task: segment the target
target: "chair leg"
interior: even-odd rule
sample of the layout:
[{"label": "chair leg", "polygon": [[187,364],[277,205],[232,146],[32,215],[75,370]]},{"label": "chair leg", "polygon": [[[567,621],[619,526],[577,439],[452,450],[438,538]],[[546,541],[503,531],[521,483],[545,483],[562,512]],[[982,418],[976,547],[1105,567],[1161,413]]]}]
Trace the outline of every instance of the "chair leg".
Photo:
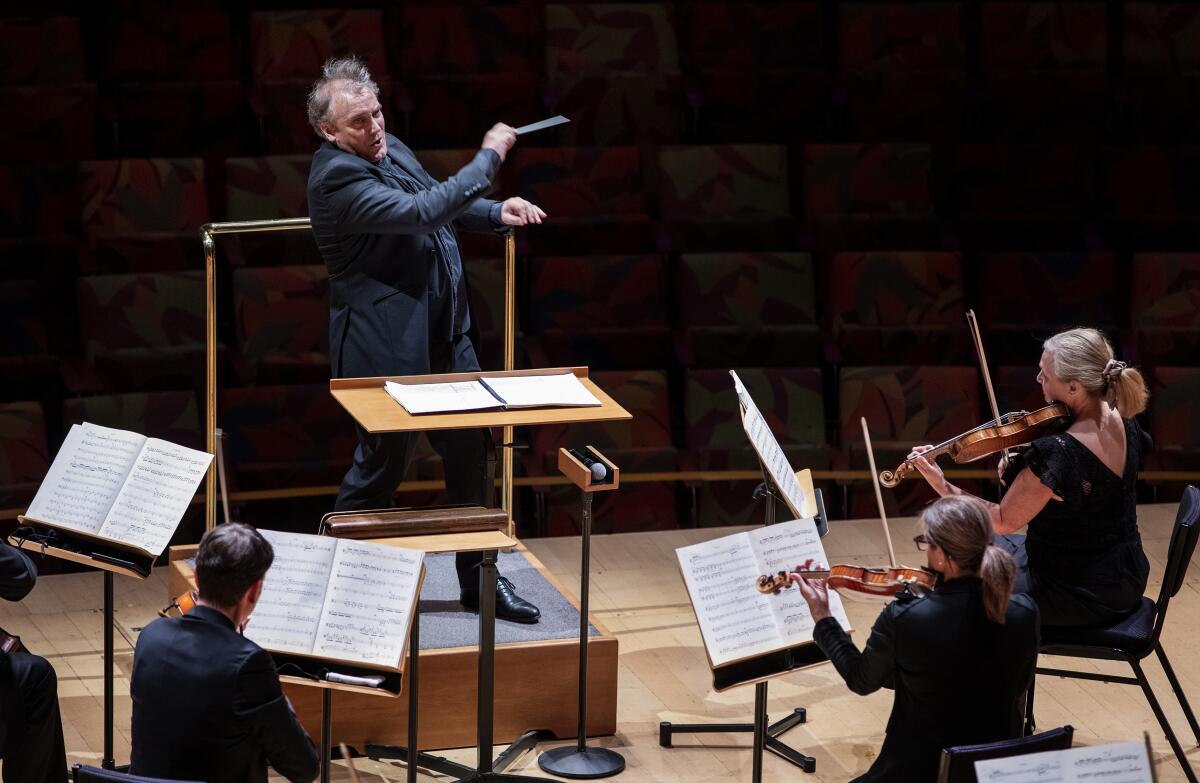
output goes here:
[{"label": "chair leg", "polygon": [[1200,727],[1187,699],[1162,647],[1160,642],[1155,645],[1155,651],[1192,730],[1199,744],[1200,742]]},{"label": "chair leg", "polygon": [[1023,736],[1032,736],[1036,731],[1036,725],[1034,715],[1034,700],[1036,680],[1036,673],[1031,678],[1026,694]]},{"label": "chair leg", "polygon": [[1176,736],[1159,704],[1143,671],[1138,662],[1130,660],[1130,664],[1133,669],[1139,683],[1175,754],[1182,767],[1186,777],[1190,783],[1200,783],[1181,747]]}]

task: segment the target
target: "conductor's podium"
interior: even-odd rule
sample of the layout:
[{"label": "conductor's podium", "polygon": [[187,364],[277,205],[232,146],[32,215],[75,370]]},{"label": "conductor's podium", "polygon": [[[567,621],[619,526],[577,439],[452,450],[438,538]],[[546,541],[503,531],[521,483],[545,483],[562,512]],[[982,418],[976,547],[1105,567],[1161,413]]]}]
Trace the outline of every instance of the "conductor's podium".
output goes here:
[{"label": "conductor's podium", "polygon": [[[545,730],[562,739],[575,736],[578,729],[578,694],[577,685],[579,616],[576,598],[568,594],[529,551],[520,545],[512,553],[500,555],[500,573],[512,579],[521,595],[540,605],[544,616],[539,624],[521,625],[496,621],[494,742],[507,744],[529,729]],[[422,750],[468,747],[476,745],[476,713],[478,616],[458,604],[458,587],[451,554],[427,557],[428,572],[420,601],[419,745]],[[332,739],[362,751],[367,743],[399,745],[407,744],[408,706],[406,679],[401,698],[383,698],[374,695],[342,691],[333,693]],[[587,734],[594,736],[614,734],[616,727],[618,641],[592,617],[588,671]],[[284,690],[312,738],[321,736],[321,689],[284,682]],[[175,597],[195,586],[191,563],[197,546],[171,547],[169,595]]]}]

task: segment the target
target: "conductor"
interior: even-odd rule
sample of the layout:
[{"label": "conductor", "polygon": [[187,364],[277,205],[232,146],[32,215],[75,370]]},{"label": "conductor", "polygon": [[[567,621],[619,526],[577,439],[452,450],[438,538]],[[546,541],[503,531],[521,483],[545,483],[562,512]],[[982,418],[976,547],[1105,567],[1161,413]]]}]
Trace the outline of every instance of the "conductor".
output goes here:
[{"label": "conductor", "polygon": [[[520,197],[497,202],[479,197],[489,186],[516,138],[513,128],[499,123],[487,132],[474,158],[449,179],[439,183],[425,171],[408,147],[386,131],[378,87],[363,62],[353,57],[328,60],[307,101],[308,120],[322,142],[314,155],[306,192],[314,236],[328,270],[330,281],[330,349],[332,378],[467,372],[480,370],[472,340],[467,285],[455,229],[504,233],[511,227],[541,223],[546,212]],[[411,459],[417,433],[373,434],[356,425],[358,445],[335,502],[335,510],[386,509]],[[430,431],[427,437],[443,459],[448,503],[491,506],[492,482],[489,467],[490,434],[487,429]],[[518,596],[510,580],[500,576],[496,592],[496,616],[513,622],[536,623],[540,615],[538,608]],[[456,561],[462,604],[475,610],[479,603],[479,553],[459,553]]]}]

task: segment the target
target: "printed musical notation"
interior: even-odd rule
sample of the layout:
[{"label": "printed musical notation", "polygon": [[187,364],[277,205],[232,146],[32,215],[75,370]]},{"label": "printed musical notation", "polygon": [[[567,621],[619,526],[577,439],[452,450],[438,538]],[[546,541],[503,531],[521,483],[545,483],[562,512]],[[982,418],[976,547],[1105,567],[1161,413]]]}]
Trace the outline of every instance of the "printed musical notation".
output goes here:
[{"label": "printed musical notation", "polygon": [[1151,783],[1153,779],[1151,758],[1145,742],[1127,742],[1036,753],[1007,758],[993,759],[975,762],[976,776],[981,783],[1087,783],[1091,781],[1103,781],[1107,783]]},{"label": "printed musical notation", "polygon": [[422,575],[424,553],[363,541],[263,530],[276,553],[265,580],[262,597],[246,628],[246,635],[265,649],[371,664],[398,667],[406,648],[408,630]]},{"label": "printed musical notation", "polygon": [[735,371],[731,370],[730,373],[734,381],[735,391],[743,410],[743,425],[752,446],[761,459],[772,481],[793,513],[800,515],[805,507],[804,493],[787,458],[767,423]]},{"label": "printed musical notation", "polygon": [[206,453],[131,432],[87,423],[73,425],[25,515],[29,519],[107,539],[157,555],[165,548],[207,470],[212,457]]},{"label": "printed musical notation", "polygon": [[[800,563],[825,564],[827,560],[813,520],[802,519],[720,538],[675,550],[712,666],[720,666],[812,640],[813,623],[807,605],[797,591],[771,596],[760,594],[753,583],[760,574],[793,569]],[[833,615],[849,630],[849,623],[837,595],[831,592],[830,602]]]}]

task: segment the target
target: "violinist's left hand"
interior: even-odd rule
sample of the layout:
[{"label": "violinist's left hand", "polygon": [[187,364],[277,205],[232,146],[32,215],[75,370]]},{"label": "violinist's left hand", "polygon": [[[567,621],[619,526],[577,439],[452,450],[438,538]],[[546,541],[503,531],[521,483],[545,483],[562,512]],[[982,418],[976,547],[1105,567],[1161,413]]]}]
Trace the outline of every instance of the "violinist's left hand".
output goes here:
[{"label": "violinist's left hand", "polygon": [[831,616],[828,592],[827,579],[810,579],[793,574],[792,578],[796,583],[802,595],[809,607],[814,623]]},{"label": "violinist's left hand", "polygon": [[915,446],[906,458],[913,464],[934,490],[941,494],[946,481],[942,470],[934,460],[920,456],[934,447],[930,445]]}]

